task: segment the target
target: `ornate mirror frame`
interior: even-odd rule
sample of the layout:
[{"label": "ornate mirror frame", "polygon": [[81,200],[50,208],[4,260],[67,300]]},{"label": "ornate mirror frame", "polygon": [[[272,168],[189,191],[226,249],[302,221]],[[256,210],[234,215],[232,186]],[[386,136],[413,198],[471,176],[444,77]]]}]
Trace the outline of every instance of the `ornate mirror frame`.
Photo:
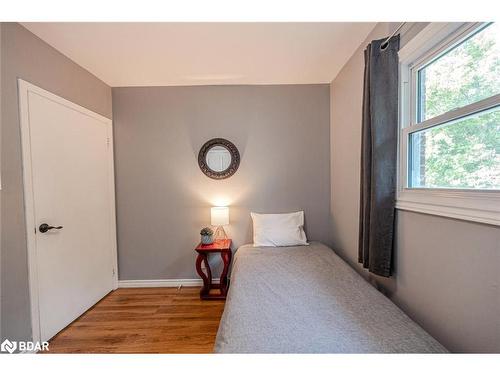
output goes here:
[{"label": "ornate mirror frame", "polygon": [[[240,155],[238,150],[235,145],[231,142],[225,139],[221,138],[215,138],[206,142],[201,148],[198,155],[198,163],[200,168],[205,175],[213,179],[225,179],[231,177],[237,170],[239,166],[240,162]],[[230,152],[231,156],[231,162],[228,168],[222,171],[218,172],[213,170],[209,168],[206,161],[206,157],[209,150],[215,146],[221,146],[225,148]]]}]

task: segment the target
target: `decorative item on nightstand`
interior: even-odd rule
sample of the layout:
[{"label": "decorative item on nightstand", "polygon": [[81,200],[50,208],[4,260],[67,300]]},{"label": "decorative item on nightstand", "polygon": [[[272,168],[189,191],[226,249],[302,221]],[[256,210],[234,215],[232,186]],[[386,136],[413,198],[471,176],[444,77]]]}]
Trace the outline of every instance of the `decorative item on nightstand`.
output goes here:
[{"label": "decorative item on nightstand", "polygon": [[228,238],[224,229],[223,226],[229,224],[229,207],[211,207],[211,226],[217,226],[215,233],[215,240],[222,240]]},{"label": "decorative item on nightstand", "polygon": [[200,231],[201,239],[201,243],[204,245],[208,245],[213,244],[213,231],[211,228],[205,227]]}]

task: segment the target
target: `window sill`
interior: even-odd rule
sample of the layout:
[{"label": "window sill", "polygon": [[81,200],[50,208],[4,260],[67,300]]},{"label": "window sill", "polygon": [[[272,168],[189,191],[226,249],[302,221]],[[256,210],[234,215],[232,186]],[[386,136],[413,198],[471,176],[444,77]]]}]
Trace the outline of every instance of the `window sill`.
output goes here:
[{"label": "window sill", "polygon": [[399,192],[396,207],[397,209],[422,213],[493,225],[500,226],[500,193],[496,191],[478,191],[427,189],[404,189]]}]

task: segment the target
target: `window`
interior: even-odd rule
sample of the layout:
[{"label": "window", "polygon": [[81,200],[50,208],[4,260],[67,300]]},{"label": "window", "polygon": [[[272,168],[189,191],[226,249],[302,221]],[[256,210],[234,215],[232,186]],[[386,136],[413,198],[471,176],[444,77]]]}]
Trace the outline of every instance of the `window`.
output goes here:
[{"label": "window", "polygon": [[401,99],[400,162],[398,208],[407,209],[500,225],[500,25],[490,24],[431,24],[418,35],[400,51],[401,75]]},{"label": "window", "polygon": [[418,117],[417,121],[421,122],[453,110],[482,100],[500,93],[500,27],[496,24],[490,24],[479,28],[459,44],[450,47],[416,70],[418,80],[417,84],[418,96]]}]

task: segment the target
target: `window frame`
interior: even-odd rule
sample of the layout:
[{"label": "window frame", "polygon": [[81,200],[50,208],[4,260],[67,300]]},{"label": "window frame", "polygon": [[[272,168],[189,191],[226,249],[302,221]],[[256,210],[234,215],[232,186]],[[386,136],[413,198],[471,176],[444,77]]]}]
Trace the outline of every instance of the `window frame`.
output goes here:
[{"label": "window frame", "polygon": [[396,209],[406,210],[500,226],[500,190],[409,187],[409,140],[410,134],[444,124],[471,114],[480,112],[500,105],[500,94],[482,100],[447,112],[421,122],[417,124],[418,96],[418,71],[428,65],[441,56],[443,53],[485,27],[489,23],[432,23],[427,26],[399,51],[400,82],[399,93],[399,121],[397,194]]}]

